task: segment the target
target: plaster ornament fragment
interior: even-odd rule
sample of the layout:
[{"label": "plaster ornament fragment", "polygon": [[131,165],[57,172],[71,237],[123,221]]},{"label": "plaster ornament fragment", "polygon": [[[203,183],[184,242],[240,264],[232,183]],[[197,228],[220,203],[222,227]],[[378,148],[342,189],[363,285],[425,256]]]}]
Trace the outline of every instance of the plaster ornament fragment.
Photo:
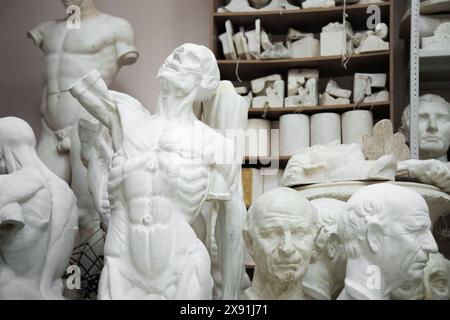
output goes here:
[{"label": "plaster ornament fragment", "polygon": [[250,53],[252,59],[259,59],[259,57],[261,53],[261,20],[256,18],[255,23],[255,29],[250,31],[245,32],[245,36],[247,39],[248,45],[248,49]]},{"label": "plaster ornament fragment", "polygon": [[[376,102],[382,98],[386,98],[386,93],[385,89],[387,82],[387,74],[368,74],[356,73],[354,79],[353,102],[358,103],[365,102]],[[385,91],[378,99],[375,93],[373,91],[373,89],[381,89],[381,91]],[[367,101],[371,99],[373,101]]]},{"label": "plaster ornament fragment", "polygon": [[362,146],[363,142],[363,137],[366,135],[372,135],[372,132],[374,124],[374,117],[372,112],[368,110],[354,110],[346,112],[342,115],[342,140],[344,144],[349,144],[354,143],[358,144]]},{"label": "plaster ornament fragment", "polygon": [[248,46],[247,42],[243,28],[241,28],[240,31],[235,34],[234,33],[233,39],[236,50],[237,58],[242,59],[246,59],[249,53],[248,50]]},{"label": "plaster ornament fragment", "polygon": [[[398,163],[398,178],[405,178],[427,184],[433,185],[448,193],[450,192],[450,168],[447,155],[450,144],[450,103],[436,94],[427,94],[419,97],[419,148],[420,160],[410,160]],[[400,130],[409,140],[411,107],[409,105],[405,110],[402,117],[402,125]]]},{"label": "plaster ornament fragment", "polygon": [[348,52],[348,44],[350,40],[353,35],[353,31],[351,27],[350,23],[347,22],[345,26],[342,23],[337,22],[331,23],[322,28],[322,31],[320,35],[320,55],[323,56],[346,55]]},{"label": "plaster ornament fragment", "polygon": [[301,9],[297,6],[295,6],[291,4],[288,0],[272,0],[268,5],[258,10],[262,11],[281,10],[296,10]]},{"label": "plaster ornament fragment", "polygon": [[222,44],[223,52],[225,59],[230,60],[236,60],[238,56],[237,55],[233,37],[234,33],[234,29],[231,20],[227,20],[225,24],[225,26],[226,32],[220,35],[219,39]]},{"label": "plaster ornament fragment", "polygon": [[271,153],[271,123],[269,120],[259,119],[248,119],[248,126],[246,134],[246,149],[245,156],[255,158],[260,157],[269,157]]},{"label": "plaster ornament fragment", "polygon": [[263,29],[261,32],[261,46],[263,50],[267,50],[273,46],[272,42],[270,40],[269,36],[265,30]]},{"label": "plaster ornament fragment", "polygon": [[422,48],[432,50],[443,50],[450,49],[450,22],[446,22],[439,25],[436,29],[433,36],[427,37],[422,38]]},{"label": "plaster ornament fragment", "polygon": [[336,141],[326,146],[320,145],[302,149],[290,159],[284,174],[282,184],[286,187],[291,187],[312,184],[351,181],[365,181],[369,180],[382,181],[394,181],[397,164],[394,157],[391,155],[384,156],[376,161],[366,161],[360,145],[355,144],[343,145]]},{"label": "plaster ornament fragment", "polygon": [[288,71],[288,96],[285,100],[285,107],[294,107],[309,106],[307,107],[317,106],[319,97],[318,90],[319,73],[318,70],[310,69],[293,69]]},{"label": "plaster ornament fragment", "polygon": [[78,215],[75,196],[67,184],[48,169],[36,154],[36,139],[30,126],[21,119],[9,117],[0,119],[0,182],[3,187],[0,192],[0,251],[1,255],[0,296],[1,300],[62,300],[64,286],[62,277],[69,265],[70,258],[78,230]]},{"label": "plaster ornament fragment", "polygon": [[[158,75],[162,89],[158,104],[158,114],[152,115],[135,99],[127,95],[108,90],[99,73],[94,70],[76,83],[70,91],[89,113],[109,129],[115,152],[108,175],[108,191],[112,209],[105,247],[105,264],[100,281],[99,299],[211,299],[213,287],[211,272],[211,258],[203,242],[208,235],[202,209],[213,208],[218,214],[217,227],[222,231],[216,235],[219,252],[223,299],[236,299],[239,294],[244,265],[244,251],[242,239],[234,236],[243,226],[239,224],[245,213],[241,184],[240,161],[229,164],[223,157],[224,153],[234,155],[242,161],[241,152],[226,135],[227,128],[245,130],[248,107],[243,98],[238,95],[230,82],[220,82],[220,73],[213,53],[205,47],[192,44],[185,44],[174,50],[161,67]],[[193,111],[194,104],[203,101],[209,106],[203,112],[204,123],[199,121]]]},{"label": "plaster ornament fragment", "polygon": [[288,59],[291,57],[291,53],[288,48],[284,46],[283,42],[275,42],[272,46],[268,48],[260,55],[260,59],[262,60],[281,59]]},{"label": "plaster ornament fragment", "polygon": [[376,25],[374,30],[370,30],[362,32],[356,33],[353,38],[354,53],[358,54],[363,53],[389,50],[389,42],[383,40],[387,38],[389,30],[387,25],[384,23],[380,23]]},{"label": "plaster ornament fragment", "polygon": [[372,135],[367,135],[363,137],[363,151],[367,160],[376,160],[385,155],[393,154],[398,162],[405,161],[410,159],[410,150],[406,143],[406,137],[401,133],[394,133],[393,126],[391,120],[385,119],[375,124]]},{"label": "plaster ornament fragment", "polygon": [[316,39],[313,37],[305,37],[301,39],[296,41],[295,41],[290,44],[291,55],[293,59],[304,58],[316,57],[320,56],[320,41]]},{"label": "plaster ornament fragment", "polygon": [[272,108],[279,108],[283,106],[284,99],[285,93],[285,83],[282,79],[281,75],[274,74],[274,75],[256,79],[251,82],[252,91],[255,95],[252,102],[252,108],[263,108],[267,107]]},{"label": "plaster ornament fragment", "polygon": [[317,234],[317,214],[309,201],[294,190],[287,188],[279,188],[262,195],[250,208],[246,225],[243,231],[243,235],[250,255],[255,263],[255,268],[252,286],[244,292],[244,298],[250,300],[305,300],[302,284],[310,263],[314,258],[314,240]]},{"label": "plaster ornament fragment", "polygon": [[[92,197],[89,191],[87,171],[81,160],[78,120],[86,113],[79,103],[69,93],[70,86],[77,80],[93,69],[98,69],[108,86],[123,66],[132,65],[138,60],[139,54],[135,44],[134,32],[129,22],[121,18],[112,16],[99,11],[92,0],[77,0],[80,11],[82,29],[67,28],[73,17],[69,15],[64,19],[42,22],[26,35],[43,51],[45,57],[42,111],[42,126],[41,135],[38,140],[37,153],[47,167],[69,184],[76,196],[79,215],[79,236],[76,247],[83,252],[90,250],[95,244],[89,241],[100,232],[100,220]],[[82,288],[92,288],[87,282],[89,276],[95,279],[98,274],[86,274],[83,270],[93,270],[92,262],[100,257],[103,252],[94,250],[94,260],[81,254],[81,260],[74,258],[82,267]],[[66,10],[75,1],[62,1]],[[82,295],[96,294],[83,289]]]},{"label": "plaster ornament fragment", "polygon": [[450,300],[450,261],[445,258],[442,254],[437,253],[435,254],[431,254],[424,270],[424,274],[423,279],[407,282],[397,289],[392,292],[391,297],[394,300]]},{"label": "plaster ornament fragment", "polygon": [[311,263],[306,276],[303,282],[303,289],[305,294],[312,300],[335,300],[344,287],[344,282],[346,274],[346,265],[347,261],[345,249],[338,235],[337,224],[338,215],[347,209],[346,202],[326,198],[313,200],[310,202],[316,210],[318,215],[318,223],[319,229],[317,237],[315,241],[315,249],[318,255],[317,260]]},{"label": "plaster ornament fragment", "polygon": [[[338,234],[346,249],[347,259],[345,287],[337,300],[389,300],[393,291],[401,286],[407,281],[419,280],[423,278],[425,268],[430,254],[437,253],[437,245],[430,230],[431,222],[428,207],[423,197],[414,190],[385,183],[372,185],[361,189],[354,194],[348,202],[349,208],[338,216]],[[414,230],[414,232],[401,233],[401,230]]]},{"label": "plaster ornament fragment", "polygon": [[242,173],[243,188],[244,196],[244,200],[247,208],[249,208],[258,198],[264,194],[264,177],[262,174],[260,169],[243,168]]},{"label": "plaster ornament fragment", "polygon": [[302,3],[302,7],[303,9],[322,8],[327,8],[334,7],[336,6],[336,2],[333,0],[306,0]]},{"label": "plaster ornament fragment", "polygon": [[341,143],[342,139],[342,134],[341,115],[336,113],[319,113],[311,116],[311,146],[320,145],[327,145],[336,141]]},{"label": "plaster ornament fragment", "polygon": [[248,0],[230,0],[230,1],[226,6],[218,8],[217,12],[221,13],[228,12],[247,12],[256,11],[256,9],[249,5],[249,4]]},{"label": "plaster ornament fragment", "polygon": [[350,99],[352,92],[351,90],[347,90],[340,88],[336,81],[331,79],[330,79],[326,87],[326,90],[324,94],[320,96],[320,104],[323,105],[331,105],[350,104]]},{"label": "plaster ornament fragment", "polygon": [[320,95],[319,98],[320,105],[325,105],[323,106],[330,105],[345,105],[350,104],[350,99],[344,98],[336,98],[332,96],[325,92],[325,93]]},{"label": "plaster ornament fragment", "polygon": [[301,148],[305,148],[310,146],[310,120],[309,116],[302,114],[288,114],[280,117],[280,156],[291,156],[297,153]]}]

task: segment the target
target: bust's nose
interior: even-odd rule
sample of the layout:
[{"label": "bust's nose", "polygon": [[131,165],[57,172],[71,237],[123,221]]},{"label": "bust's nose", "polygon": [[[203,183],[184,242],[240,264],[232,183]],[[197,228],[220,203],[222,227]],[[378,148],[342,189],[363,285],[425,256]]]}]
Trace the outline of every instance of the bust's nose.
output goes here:
[{"label": "bust's nose", "polygon": [[427,131],[431,133],[434,133],[438,131],[437,121],[435,117],[431,116],[428,121]]},{"label": "bust's nose", "polygon": [[291,231],[285,231],[282,236],[282,238],[279,249],[283,256],[289,256],[293,254],[294,253],[294,249],[292,240],[292,236],[290,232]]}]

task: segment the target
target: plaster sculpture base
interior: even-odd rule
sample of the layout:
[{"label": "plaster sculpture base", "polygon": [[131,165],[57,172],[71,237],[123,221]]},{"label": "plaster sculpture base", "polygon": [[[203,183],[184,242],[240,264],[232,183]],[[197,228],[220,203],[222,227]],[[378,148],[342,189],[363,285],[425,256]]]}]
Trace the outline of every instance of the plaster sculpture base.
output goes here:
[{"label": "plaster sculpture base", "polygon": [[282,183],[286,187],[292,187],[300,185],[345,181],[368,181],[372,180],[391,181],[395,181],[395,176],[397,168],[397,163],[394,156],[390,155],[382,157],[376,161],[366,161],[361,146],[356,144],[346,145],[339,144],[337,141],[326,146],[319,145],[299,150],[297,154],[290,159],[286,168]]},{"label": "plaster sculpture base", "polygon": [[342,115],[342,140],[344,144],[348,144],[355,143],[362,145],[363,141],[363,137],[366,135],[372,135],[373,128],[374,124],[374,119],[372,111],[362,110],[355,110],[347,112]]},{"label": "plaster sculpture base", "polygon": [[[328,198],[344,201],[348,201],[352,195],[361,189],[369,185],[380,183],[379,181],[349,181],[345,182],[341,182],[318,184],[305,186],[301,186],[294,188],[309,200]],[[437,222],[440,217],[448,215],[450,212],[450,196],[437,188],[429,185],[416,183],[404,182],[397,182],[391,181],[390,183],[403,187],[409,188],[414,190],[424,197],[429,207],[430,215],[433,225]]]},{"label": "plaster sculpture base", "polygon": [[302,148],[309,147],[310,145],[310,120],[309,116],[300,114],[288,114],[280,117],[280,156],[291,156],[295,154]]},{"label": "plaster sculpture base", "polygon": [[341,116],[336,113],[322,113],[311,116],[311,146],[320,145],[326,145],[331,143],[335,141],[342,142],[341,133]]}]

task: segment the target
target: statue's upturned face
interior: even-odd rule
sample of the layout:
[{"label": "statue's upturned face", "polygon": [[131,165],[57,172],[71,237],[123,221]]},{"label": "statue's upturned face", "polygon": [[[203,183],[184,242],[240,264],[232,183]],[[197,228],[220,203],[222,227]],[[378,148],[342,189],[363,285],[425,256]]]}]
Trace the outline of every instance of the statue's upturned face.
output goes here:
[{"label": "statue's upturned face", "polygon": [[202,57],[201,52],[202,48],[199,46],[187,44],[175,49],[171,55],[166,60],[159,71],[158,78],[164,83],[170,86],[181,94],[184,95],[189,93],[201,84],[202,76]]},{"label": "statue's upturned face", "polygon": [[396,300],[424,300],[425,298],[425,290],[424,285],[422,279],[420,279],[415,281],[407,282],[401,287],[397,289],[392,292],[391,299]]},{"label": "statue's upturned face", "polygon": [[449,279],[449,275],[448,262],[443,258],[436,258],[440,260],[435,263],[430,263],[427,267],[425,273],[424,281],[425,291],[426,298],[430,300],[449,300],[450,296]]},{"label": "statue's upturned face", "polygon": [[61,0],[65,8],[67,8],[74,5],[75,6],[81,7],[85,1],[86,0]]},{"label": "statue's upturned face", "polygon": [[384,240],[378,254],[381,258],[379,262],[382,270],[382,277],[386,277],[385,282],[388,283],[395,281],[403,280],[402,283],[423,279],[424,272],[423,271],[427,264],[431,253],[437,252],[437,246],[430,230],[431,226],[431,222],[429,216],[429,211],[426,202],[417,194],[417,198],[403,199],[408,202],[408,206],[399,206],[390,210],[408,210],[408,212],[387,212],[395,216],[387,222],[384,228]]},{"label": "statue's upturned face", "polygon": [[268,277],[271,281],[280,282],[288,287],[304,277],[310,262],[314,243],[315,233],[313,219],[306,215],[305,218],[294,215],[290,216],[274,212],[270,212],[265,214],[264,218],[257,222],[256,225],[253,253],[253,257],[256,265],[260,272]]},{"label": "statue's upturned face", "polygon": [[420,109],[420,118],[419,122],[420,138],[420,145],[421,151],[431,154],[446,154],[450,146],[450,115],[447,106],[440,103],[428,103],[430,102],[421,104]]}]

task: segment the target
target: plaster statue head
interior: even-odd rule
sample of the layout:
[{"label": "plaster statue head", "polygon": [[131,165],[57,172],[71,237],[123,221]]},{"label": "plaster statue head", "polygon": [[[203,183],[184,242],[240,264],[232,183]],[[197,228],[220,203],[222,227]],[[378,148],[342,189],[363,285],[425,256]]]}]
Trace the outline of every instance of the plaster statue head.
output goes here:
[{"label": "plaster statue head", "polygon": [[249,211],[248,220],[243,232],[244,239],[248,250],[255,263],[255,276],[253,284],[256,291],[263,290],[263,286],[270,287],[269,291],[275,292],[273,299],[296,289],[301,289],[301,283],[306,273],[314,252],[314,241],[317,231],[317,213],[309,201],[293,189],[285,188],[279,188],[265,194],[259,198]]},{"label": "plaster statue head", "polygon": [[194,101],[204,101],[208,99],[214,94],[220,83],[220,73],[216,59],[211,50],[204,46],[187,43],[175,49],[172,53],[166,60],[159,71],[158,78],[161,81],[162,87],[170,93],[174,94],[178,97],[183,97],[195,93]]},{"label": "plaster statue head", "polygon": [[437,245],[430,231],[431,225],[428,206],[422,196],[412,190],[390,184],[376,184],[364,188],[355,193],[348,202],[349,208],[340,215],[338,221],[338,229],[339,235],[345,246],[348,260],[346,281],[355,276],[349,268],[350,263],[361,268],[365,273],[364,263],[366,267],[374,266],[378,267],[380,272],[382,296],[390,295],[392,291],[398,288],[408,281],[415,281],[423,278],[424,269],[429,259],[429,254],[437,252]]},{"label": "plaster statue head", "polygon": [[317,260],[311,263],[303,283],[305,293],[312,298],[319,300],[330,300],[337,296],[344,286],[346,266],[346,256],[345,249],[338,235],[337,224],[337,216],[348,207],[345,202],[333,199],[319,199],[311,201],[312,206],[317,210],[319,231],[315,241],[315,245],[318,256]]},{"label": "plaster statue head", "polygon": [[23,166],[25,160],[26,161],[35,155],[36,139],[32,128],[24,121],[18,118],[12,117],[7,117],[5,118],[0,118],[0,174],[7,174],[12,173],[18,170]]},{"label": "plaster statue head", "polygon": [[416,281],[407,282],[399,288],[392,292],[392,299],[397,300],[449,300],[450,296],[450,287],[449,289],[450,281],[450,262],[442,255],[438,253],[436,254],[431,254],[428,263],[424,270],[424,278]]},{"label": "plaster statue head", "polygon": [[93,0],[61,0],[63,4],[66,9],[70,7],[71,6],[76,6],[81,8],[82,9],[89,6],[93,6],[94,5]]},{"label": "plaster statue head", "polygon": [[449,300],[450,296],[449,280],[450,265],[450,261],[445,258],[442,254],[437,253],[431,255],[428,263],[424,271],[424,277],[425,299],[430,300]]},{"label": "plaster statue head", "polygon": [[[432,94],[428,94],[421,97],[419,101],[419,110],[420,116],[419,121],[420,143],[420,151],[422,159],[438,159],[444,156],[446,157],[450,144],[450,103],[439,96]],[[402,117],[402,125],[399,131],[409,138],[410,128],[411,106],[408,106],[405,110]]]}]

